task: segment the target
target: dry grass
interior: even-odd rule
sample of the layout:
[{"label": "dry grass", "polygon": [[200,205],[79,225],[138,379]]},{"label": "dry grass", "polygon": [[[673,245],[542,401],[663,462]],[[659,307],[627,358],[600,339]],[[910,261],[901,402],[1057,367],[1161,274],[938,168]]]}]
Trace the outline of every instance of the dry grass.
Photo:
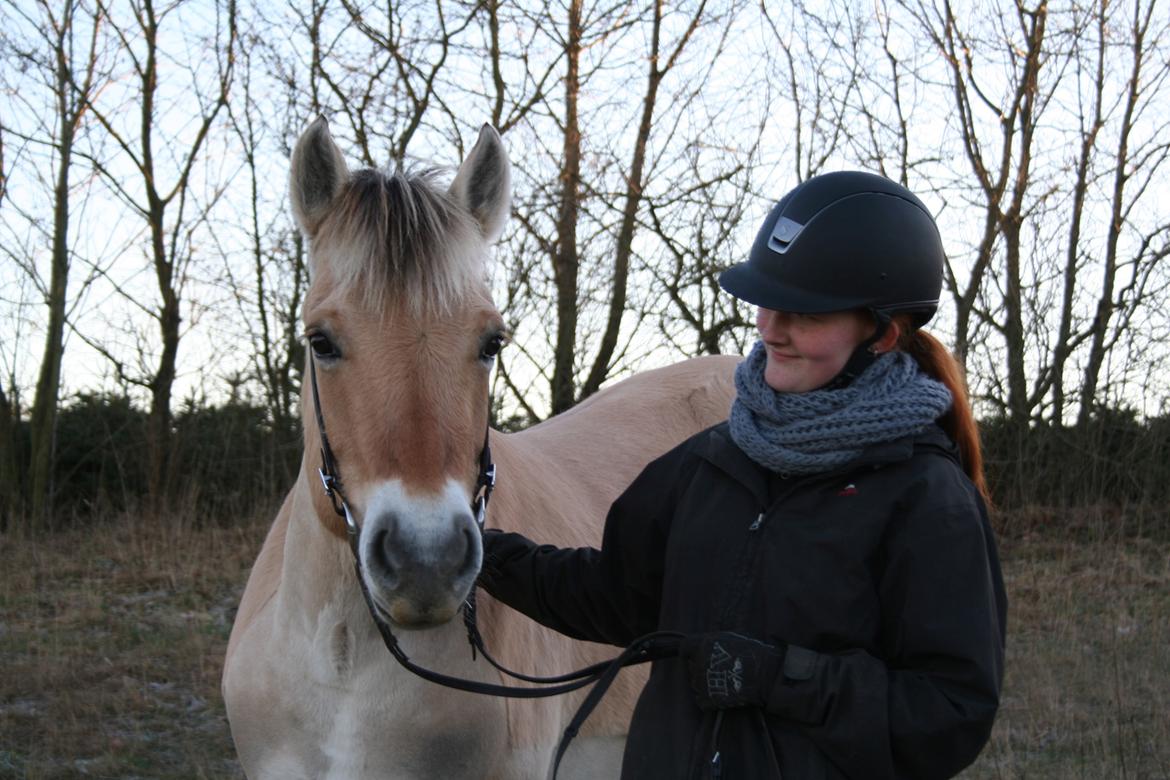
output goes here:
[{"label": "dry grass", "polygon": [[1010,602],[1007,668],[1004,697],[991,743],[964,778],[1170,778],[1170,520],[1166,508],[1155,511],[1122,513],[1106,510],[1047,512],[1036,510],[1005,521],[1012,532],[1001,537],[1000,545]]},{"label": "dry grass", "polygon": [[234,607],[263,533],[262,525],[237,530],[211,529],[193,530],[183,522],[152,523],[125,517],[85,530],[69,531],[38,540],[0,536],[0,554],[4,562],[0,594],[0,777],[35,778],[91,777],[190,778],[240,777],[219,694],[219,679]]},{"label": "dry grass", "polygon": [[[0,778],[108,777],[113,778],[239,778],[218,689],[221,664],[233,610],[268,520],[237,529],[191,529],[189,522],[153,523],[123,517],[88,530],[71,531],[36,540],[0,535]],[[991,744],[965,778],[1170,778],[1170,535],[1164,515],[1153,528],[1135,528],[1135,519],[1102,512],[1058,515],[1035,512],[1011,520],[1001,544],[1011,604],[1008,675],[1002,711]]]}]

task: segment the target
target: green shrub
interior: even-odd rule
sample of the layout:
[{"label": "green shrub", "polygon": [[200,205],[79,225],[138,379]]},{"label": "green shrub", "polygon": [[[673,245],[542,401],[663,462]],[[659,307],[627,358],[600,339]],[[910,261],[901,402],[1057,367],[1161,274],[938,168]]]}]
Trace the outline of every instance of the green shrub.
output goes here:
[{"label": "green shrub", "polygon": [[[981,422],[989,483],[997,506],[1006,510],[1027,506],[1170,505],[1170,415],[1143,420],[1130,410],[1100,408],[1084,426],[1020,425],[999,417]],[[264,407],[247,400],[234,399],[217,405],[189,400],[174,415],[166,504],[185,507],[187,517],[216,518],[222,523],[278,500],[294,481],[300,465],[302,440],[299,422],[277,427]],[[58,418],[54,498],[57,517],[85,518],[102,511],[134,509],[145,497],[147,468],[146,413],[125,396],[99,393],[77,395],[63,406]],[[12,435],[27,437],[27,424],[20,424]],[[505,427],[524,427],[519,419],[504,421]]]},{"label": "green shrub", "polygon": [[1164,504],[1170,501],[1170,417],[1161,417],[1140,421],[1132,410],[1099,408],[1084,426],[1065,426],[1038,424],[1023,427],[1002,419],[984,420],[981,424],[989,483],[997,503],[1006,508],[1037,504],[1056,506],[1077,506],[1104,503],[1120,505],[1141,504]]}]

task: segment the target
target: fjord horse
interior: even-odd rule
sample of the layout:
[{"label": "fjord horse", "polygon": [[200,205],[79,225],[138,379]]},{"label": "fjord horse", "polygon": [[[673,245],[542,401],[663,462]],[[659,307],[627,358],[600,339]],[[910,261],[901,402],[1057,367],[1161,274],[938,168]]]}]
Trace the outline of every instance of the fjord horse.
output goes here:
[{"label": "fjord horse", "polygon": [[[457,613],[479,573],[483,547],[471,506],[488,417],[489,370],[506,332],[486,285],[485,257],[510,210],[510,167],[500,137],[487,126],[448,187],[439,186],[438,173],[349,172],[322,119],[304,132],[291,159],[291,202],[310,247],[311,283],[302,314],[327,434],[359,532],[354,538],[370,600],[395,629],[412,660],[448,675],[499,683],[500,675],[471,653]],[[409,675],[385,650],[361,592],[345,530],[318,478],[322,446],[308,377],[301,397],[306,446],[301,471],[273,524],[249,578],[230,637],[222,682],[227,711],[240,762],[250,778],[539,778],[547,775],[553,750],[583,693],[538,700],[511,700],[450,690]],[[488,511],[488,523],[562,546],[597,545],[608,506],[651,458],[728,415],[735,358],[710,357],[644,373],[605,390],[564,414],[517,434],[489,433],[500,481]],[[569,640],[480,595],[478,616],[487,645],[499,660],[528,675],[561,673],[614,655],[615,649]],[[630,711],[645,675],[626,669],[565,758],[561,777],[617,777]]]}]

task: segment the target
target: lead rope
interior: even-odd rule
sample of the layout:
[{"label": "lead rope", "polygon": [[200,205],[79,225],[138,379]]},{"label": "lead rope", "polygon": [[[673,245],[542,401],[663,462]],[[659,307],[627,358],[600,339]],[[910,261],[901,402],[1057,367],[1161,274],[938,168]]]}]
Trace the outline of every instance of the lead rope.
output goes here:
[{"label": "lead rope", "polygon": [[[515,679],[543,686],[536,689],[480,682],[446,675],[415,664],[401,647],[390,626],[377,611],[364,580],[359,548],[360,531],[345,499],[336,462],[327,437],[318,388],[315,360],[310,349],[309,357],[312,398],[321,442],[321,466],[318,471],[325,493],[337,514],[345,520],[348,544],[354,557],[356,576],[369,613],[387,649],[401,666],[422,679],[450,688],[478,694],[527,699],[550,697],[574,691],[595,683],[564,732],[555,756],[552,775],[555,780],[562,758],[583,724],[602,698],[622,668],[677,655],[682,633],[668,631],[654,632],[635,639],[617,657],[566,674],[552,677],[537,677],[511,671],[496,661],[487,651],[478,627],[474,584],[463,606],[463,619],[474,660],[478,652],[499,672]],[[489,428],[485,433],[472,511],[477,525],[483,533],[487,505],[496,482],[496,470],[490,454]]]}]

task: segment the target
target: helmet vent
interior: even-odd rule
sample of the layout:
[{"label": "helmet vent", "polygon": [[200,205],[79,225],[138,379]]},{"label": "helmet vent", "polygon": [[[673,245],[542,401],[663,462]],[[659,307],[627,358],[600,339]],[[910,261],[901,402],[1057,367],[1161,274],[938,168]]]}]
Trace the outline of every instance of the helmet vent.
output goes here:
[{"label": "helmet vent", "polygon": [[769,240],[769,248],[780,253],[785,253],[805,226],[781,215],[777,220]]}]

